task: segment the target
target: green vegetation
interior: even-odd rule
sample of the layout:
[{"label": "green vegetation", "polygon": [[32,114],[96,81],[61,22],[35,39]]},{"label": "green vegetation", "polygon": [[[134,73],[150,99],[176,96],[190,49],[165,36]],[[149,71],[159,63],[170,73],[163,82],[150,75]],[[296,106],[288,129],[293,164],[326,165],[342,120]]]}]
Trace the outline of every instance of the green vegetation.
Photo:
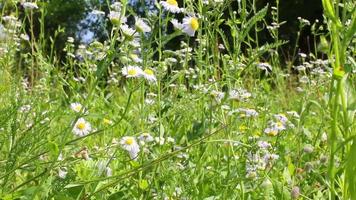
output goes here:
[{"label": "green vegetation", "polygon": [[[87,11],[83,1],[56,1],[18,2],[13,0],[1,2],[0,36],[0,199],[7,199],[264,199],[356,199],[356,137],[354,120],[356,108],[355,62],[356,2],[349,0],[337,1],[323,0],[324,22],[312,22],[298,18],[299,28],[294,42],[281,39],[279,31],[285,22],[280,20],[279,0],[275,6],[266,5],[258,9],[255,1],[221,1],[203,0],[178,2],[174,0],[160,1],[155,4],[155,12],[147,10],[139,14],[125,0],[114,3],[107,1],[103,7],[107,11],[93,10],[94,14],[103,17],[109,30],[108,39],[79,45],[73,29]],[[297,42],[304,28],[309,26],[313,34],[312,53],[301,53]],[[293,51],[291,59],[286,61],[281,49],[286,46]],[[69,11],[74,12],[71,20],[63,21],[59,18]],[[267,32],[272,41],[261,40],[260,32]],[[267,21],[265,16],[272,16],[272,22]],[[72,27],[69,32],[62,27]]]}]

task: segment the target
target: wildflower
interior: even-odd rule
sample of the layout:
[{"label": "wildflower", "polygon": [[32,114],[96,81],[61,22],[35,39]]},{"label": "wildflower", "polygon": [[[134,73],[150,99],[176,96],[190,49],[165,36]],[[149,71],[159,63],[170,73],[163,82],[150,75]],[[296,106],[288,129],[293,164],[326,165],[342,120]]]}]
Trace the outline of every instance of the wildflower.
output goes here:
[{"label": "wildflower", "polygon": [[221,102],[221,100],[225,97],[225,93],[223,92],[217,91],[215,90],[211,92],[211,96],[213,96],[217,102]]},{"label": "wildflower", "polygon": [[180,8],[179,9],[178,2],[175,0],[167,0],[165,1],[161,1],[160,3],[163,7],[166,10],[173,13],[180,13],[184,11],[184,9]]},{"label": "wildflower", "polygon": [[258,68],[266,72],[267,73],[272,71],[272,66],[268,63],[258,63],[257,66]]},{"label": "wildflower", "polygon": [[291,195],[292,199],[298,199],[300,195],[300,188],[298,186],[294,186],[291,191]]},{"label": "wildflower", "polygon": [[271,144],[267,143],[269,142],[263,141],[258,141],[257,143],[258,147],[260,147],[262,149],[267,149],[271,147]]},{"label": "wildflower", "polygon": [[181,30],[187,34],[192,37],[195,35],[195,31],[197,31],[199,27],[199,23],[197,18],[195,17],[190,16],[188,17],[183,18],[183,29]]},{"label": "wildflower", "polygon": [[120,25],[125,23],[127,22],[127,18],[125,16],[121,16],[121,13],[119,12],[114,11],[110,11],[110,12],[108,16],[108,17],[112,23],[112,24],[116,25]]},{"label": "wildflower", "polygon": [[27,34],[22,34],[21,33],[20,38],[25,41],[29,41],[30,38],[29,37]]},{"label": "wildflower", "polygon": [[24,2],[23,4],[22,2],[22,6],[25,8],[23,9],[30,10],[38,9],[38,7],[36,3],[30,2]]},{"label": "wildflower", "polygon": [[74,38],[72,37],[68,37],[67,40],[68,43],[74,43]]},{"label": "wildflower", "polygon": [[151,32],[151,27],[150,27],[141,19],[137,17],[135,17],[135,26],[137,31],[139,32],[148,33],[146,32]]},{"label": "wildflower", "polygon": [[84,136],[88,134],[89,134],[89,133],[92,129],[90,123],[86,121],[82,118],[79,118],[75,124],[72,131],[73,131],[74,134],[78,136]]},{"label": "wildflower", "polygon": [[129,25],[123,24],[125,25],[121,25],[120,27],[122,31],[123,34],[127,39],[132,40],[136,34],[136,31],[128,26]]},{"label": "wildflower", "polygon": [[245,114],[242,116],[247,117],[256,117],[258,116],[258,112],[256,110],[252,109],[248,109],[240,108],[241,109],[237,109],[239,110],[237,111],[244,112],[243,114]]},{"label": "wildflower", "polygon": [[58,173],[58,177],[62,179],[65,179],[68,172],[67,173],[67,168],[65,167],[61,167],[63,168],[59,168]]},{"label": "wildflower", "polygon": [[288,118],[283,114],[277,114],[273,116],[278,120],[278,121],[283,123],[284,124],[288,122]]},{"label": "wildflower", "polygon": [[243,89],[238,89],[234,90],[231,90],[229,93],[229,99],[231,100],[244,101],[251,97],[252,95],[247,90]]},{"label": "wildflower", "polygon": [[97,164],[98,170],[98,174],[101,175],[105,172],[106,176],[108,177],[112,176],[112,170],[111,168],[106,166],[107,165],[105,161],[99,161]]},{"label": "wildflower", "polygon": [[134,78],[139,77],[143,75],[143,73],[142,69],[136,66],[129,66],[122,68],[122,74],[127,78]]},{"label": "wildflower", "polygon": [[21,106],[19,110],[22,112],[29,112],[31,109],[31,105],[24,105],[22,106]]},{"label": "wildflower", "polygon": [[174,28],[180,30],[184,29],[183,28],[183,24],[181,23],[176,19],[172,19],[171,22],[172,23]]},{"label": "wildflower", "polygon": [[142,63],[142,59],[137,56],[139,55],[135,54],[130,54],[130,57],[132,60],[133,61],[136,63]]},{"label": "wildflower", "polygon": [[127,151],[129,154],[131,159],[136,159],[140,150],[139,146],[136,141],[134,137],[128,136],[124,136],[120,141],[120,143],[123,149]]},{"label": "wildflower", "polygon": [[146,80],[150,82],[156,82],[157,80],[155,75],[154,74],[153,70],[152,70],[148,68],[144,70],[143,75]]},{"label": "wildflower", "polygon": [[76,102],[75,103],[71,103],[70,107],[73,111],[78,113],[81,112],[81,111],[83,107],[80,103]]},{"label": "wildflower", "polygon": [[154,141],[154,138],[148,133],[143,133],[137,138],[141,141],[146,142],[150,142]]},{"label": "wildflower", "polygon": [[286,113],[289,115],[294,117],[298,119],[300,118],[299,114],[295,111],[287,111]]},{"label": "wildflower", "polygon": [[265,133],[269,136],[276,136],[278,133],[279,132],[277,128],[276,130],[274,127],[269,127],[265,129],[264,132]]},{"label": "wildflower", "polygon": [[122,4],[119,2],[114,2],[114,3],[110,5],[111,9],[116,10],[114,11],[120,12],[121,10]]}]

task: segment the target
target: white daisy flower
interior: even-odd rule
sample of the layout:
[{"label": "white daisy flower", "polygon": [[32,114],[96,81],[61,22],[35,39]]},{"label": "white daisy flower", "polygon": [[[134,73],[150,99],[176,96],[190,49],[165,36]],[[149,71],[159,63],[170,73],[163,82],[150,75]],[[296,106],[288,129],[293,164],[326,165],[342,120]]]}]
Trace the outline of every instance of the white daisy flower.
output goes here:
[{"label": "white daisy flower", "polygon": [[153,70],[147,68],[147,69],[144,70],[143,75],[146,80],[150,82],[156,82],[157,80],[155,75],[154,74]]},{"label": "white daisy flower", "polygon": [[67,173],[67,168],[65,167],[61,167],[63,168],[59,168],[58,173],[58,177],[62,179],[65,179],[68,172]]},{"label": "white daisy flower", "polygon": [[140,150],[139,146],[134,137],[128,136],[124,136],[120,141],[121,147],[129,153],[131,159],[133,159],[137,158],[138,154],[140,151]]},{"label": "white daisy flower", "polygon": [[112,9],[119,12],[121,11],[122,4],[119,2],[114,2],[114,3],[110,5],[111,9]]},{"label": "white daisy flower", "polygon": [[183,8],[179,8],[178,3],[176,0],[167,0],[165,1],[161,1],[160,3],[163,7],[166,10],[173,13],[179,13],[184,12],[184,9]]},{"label": "white daisy flower", "polygon": [[275,114],[274,116],[276,119],[284,124],[288,122],[288,118],[283,114]]},{"label": "white daisy flower", "polygon": [[140,58],[139,57],[137,54],[130,54],[129,58],[130,57],[135,63],[142,63],[142,59]]},{"label": "white daisy flower", "polygon": [[183,18],[183,29],[181,30],[187,34],[192,37],[195,35],[195,31],[197,31],[199,27],[199,23],[197,18],[192,16],[187,17]]},{"label": "white daisy flower", "polygon": [[108,16],[108,17],[112,23],[112,24],[116,25],[120,25],[125,23],[127,22],[127,18],[123,16],[121,18],[121,13],[119,12],[114,11],[110,11],[109,15]]},{"label": "white daisy flower", "polygon": [[151,28],[148,24],[147,26],[147,23],[142,20],[141,18],[135,17],[135,26],[137,31],[139,32],[148,33],[146,32],[151,32]]},{"label": "white daisy flower", "polygon": [[80,103],[76,102],[75,103],[71,103],[70,106],[70,107],[73,111],[78,113],[81,112],[81,111],[83,107]]},{"label": "white daisy flower", "polygon": [[86,135],[89,134],[92,129],[90,123],[84,120],[83,118],[79,118],[75,124],[72,131],[73,131],[74,134],[81,137]]},{"label": "white daisy flower", "polygon": [[183,28],[183,24],[181,23],[176,19],[172,19],[170,22],[172,23],[175,29],[182,30]]},{"label": "white daisy flower", "polygon": [[36,3],[30,2],[25,2],[23,3],[22,4],[22,5],[24,8],[29,10],[38,9],[38,7]]},{"label": "white daisy flower", "polygon": [[269,127],[265,129],[264,132],[265,133],[269,136],[276,136],[278,134],[279,130],[274,127]]},{"label": "white daisy flower", "polygon": [[26,34],[22,34],[21,33],[20,38],[25,41],[29,41],[30,39],[28,35]]},{"label": "white daisy flower", "polygon": [[122,69],[122,74],[127,78],[133,78],[142,76],[144,73],[140,67],[136,66],[128,66],[123,68]]},{"label": "white daisy flower", "polygon": [[140,141],[146,142],[150,142],[154,141],[154,138],[148,133],[143,133],[138,137]]},{"label": "white daisy flower", "polygon": [[121,25],[120,27],[122,31],[122,32],[126,38],[133,39],[133,37],[137,35],[137,34],[136,30],[135,30],[131,28],[126,24]]}]

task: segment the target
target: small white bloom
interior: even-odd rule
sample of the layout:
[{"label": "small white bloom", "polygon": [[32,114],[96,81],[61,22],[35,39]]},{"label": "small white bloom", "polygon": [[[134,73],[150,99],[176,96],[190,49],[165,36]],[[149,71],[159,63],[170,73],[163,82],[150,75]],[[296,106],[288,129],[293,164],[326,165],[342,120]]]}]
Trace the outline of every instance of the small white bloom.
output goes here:
[{"label": "small white bloom", "polygon": [[120,27],[122,31],[122,32],[126,38],[133,39],[137,34],[136,30],[135,30],[131,28],[126,24],[121,25]]},{"label": "small white bloom", "polygon": [[29,41],[30,38],[29,37],[27,34],[22,34],[21,33],[20,38],[25,41]]},{"label": "small white bloom", "polygon": [[196,31],[197,31],[199,27],[199,23],[197,18],[192,16],[187,17],[183,18],[183,27],[182,31],[186,33],[188,35],[192,37],[194,36]]},{"label": "small white bloom", "polygon": [[26,9],[29,10],[38,9],[38,7],[36,3],[30,2],[24,2],[23,4],[22,2],[22,6]]},{"label": "small white bloom", "polygon": [[151,27],[147,25],[148,24],[141,19],[142,18],[135,17],[135,26],[137,31],[139,32],[148,33],[146,32],[151,32]]},{"label": "small white bloom", "polygon": [[92,129],[90,123],[84,120],[83,118],[79,118],[75,124],[72,131],[73,131],[74,134],[81,137],[86,135],[89,134]]},{"label": "small white bloom", "polygon": [[271,147],[271,144],[267,143],[269,142],[263,141],[258,141],[257,144],[261,149],[267,149]]},{"label": "small white bloom", "polygon": [[167,0],[165,1],[161,1],[160,3],[163,7],[166,10],[173,13],[179,13],[184,12],[184,9],[183,8],[179,8],[178,3],[176,0]]},{"label": "small white bloom", "polygon": [[132,78],[139,77],[143,76],[143,72],[144,73],[140,67],[136,66],[126,66],[128,67],[123,67],[122,70],[122,74],[127,78]]},{"label": "small white bloom", "polygon": [[137,143],[135,138],[130,136],[124,136],[120,141],[121,147],[129,153],[131,159],[136,159],[140,150],[138,143]]},{"label": "small white bloom", "polygon": [[149,133],[143,133],[137,138],[141,141],[147,142],[151,142],[155,140],[154,139]]},{"label": "small white bloom", "polygon": [[269,136],[276,136],[278,134],[279,130],[274,127],[268,127],[264,130],[264,134],[265,133]]},{"label": "small white bloom", "polygon": [[114,2],[114,3],[110,5],[111,9],[116,10],[114,11],[120,12],[121,10],[122,4],[119,2]]},{"label": "small white bloom", "polygon": [[136,63],[142,63],[142,59],[140,58],[139,57],[137,54],[130,54],[130,58]]},{"label": "small white bloom", "polygon": [[182,30],[183,28],[183,24],[181,23],[176,19],[172,19],[170,22],[172,23],[175,29]]},{"label": "small white bloom", "polygon": [[153,70],[152,70],[148,68],[143,71],[143,75],[146,80],[150,82],[156,82],[157,80],[155,75],[154,74]]},{"label": "small white bloom", "polygon": [[121,16],[121,13],[119,12],[114,11],[110,11],[109,15],[108,16],[108,17],[113,24],[115,25],[119,25],[123,24],[127,22],[127,18],[125,16]]},{"label": "small white bloom", "polygon": [[63,167],[59,169],[58,172],[58,177],[62,179],[65,179],[68,172],[67,173],[67,168]]},{"label": "small white bloom", "polygon": [[71,102],[70,107],[73,111],[78,113],[82,111],[83,106],[79,103],[77,102],[73,103],[72,104]]}]

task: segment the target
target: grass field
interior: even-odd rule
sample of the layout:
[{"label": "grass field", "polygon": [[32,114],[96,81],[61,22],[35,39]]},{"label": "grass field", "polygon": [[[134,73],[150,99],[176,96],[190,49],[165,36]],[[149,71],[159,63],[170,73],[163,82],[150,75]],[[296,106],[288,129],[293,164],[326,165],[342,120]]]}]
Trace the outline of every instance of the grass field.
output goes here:
[{"label": "grass field", "polygon": [[[356,199],[356,174],[355,109],[355,39],[356,21],[355,2],[344,0],[340,7],[330,0],[323,0],[325,22],[311,22],[299,18],[301,32],[305,26],[312,26],[316,40],[315,51],[307,54],[299,51],[297,45],[279,39],[278,28],[284,24],[278,20],[278,7],[267,6],[257,11],[250,1],[240,0],[238,12],[229,7],[231,1],[185,1],[183,6],[172,0],[156,2],[156,13],[145,12],[145,18],[141,17],[124,1],[110,5],[110,13],[95,12],[106,17],[112,28],[108,41],[103,42],[95,41],[89,44],[78,44],[73,37],[67,39],[64,58],[58,55],[53,44],[61,33],[58,28],[58,35],[47,35],[45,30],[35,34],[33,22],[44,19],[46,4],[40,1],[21,4],[11,0],[1,4],[3,11],[0,22],[0,199],[203,199],[207,200],[252,199]],[[257,32],[262,28],[268,30],[273,43],[259,43]],[[285,61],[279,48],[287,44],[294,48],[294,53],[289,60]],[[174,39],[180,44],[174,48],[167,48],[167,44]],[[265,20],[267,12],[272,12],[272,23]],[[17,8],[23,9],[22,19]],[[168,27],[174,26],[174,31],[168,32]]]}]

